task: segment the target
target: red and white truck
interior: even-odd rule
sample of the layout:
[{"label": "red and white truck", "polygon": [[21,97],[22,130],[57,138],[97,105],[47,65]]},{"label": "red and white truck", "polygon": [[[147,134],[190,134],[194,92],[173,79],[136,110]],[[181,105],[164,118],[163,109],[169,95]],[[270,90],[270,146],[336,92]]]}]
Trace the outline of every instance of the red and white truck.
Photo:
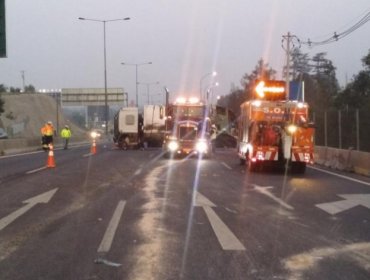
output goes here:
[{"label": "red and white truck", "polygon": [[314,129],[313,125],[309,120],[309,107],[307,103],[287,99],[285,91],[285,82],[281,81],[260,81],[255,88],[255,95],[253,100],[244,102],[241,106],[241,113],[238,124],[238,153],[241,164],[247,163],[249,171],[256,171],[261,169],[265,166],[279,167],[290,166],[292,173],[304,173],[306,168],[306,164],[313,163],[314,143]]}]

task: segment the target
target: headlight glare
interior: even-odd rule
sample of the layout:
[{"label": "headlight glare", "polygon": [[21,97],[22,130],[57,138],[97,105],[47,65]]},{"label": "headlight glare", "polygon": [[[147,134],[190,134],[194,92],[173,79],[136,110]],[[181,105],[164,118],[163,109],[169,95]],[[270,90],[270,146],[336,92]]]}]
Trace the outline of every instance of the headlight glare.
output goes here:
[{"label": "headlight glare", "polygon": [[196,145],[196,149],[199,153],[203,153],[207,152],[208,148],[208,146],[206,142],[207,141],[203,141],[202,140],[198,141]]},{"label": "headlight glare", "polygon": [[289,125],[287,128],[288,133],[293,134],[297,131],[297,126],[295,125]]},{"label": "headlight glare", "polygon": [[168,144],[168,149],[173,152],[177,150],[179,148],[179,144],[175,141],[170,141]]}]

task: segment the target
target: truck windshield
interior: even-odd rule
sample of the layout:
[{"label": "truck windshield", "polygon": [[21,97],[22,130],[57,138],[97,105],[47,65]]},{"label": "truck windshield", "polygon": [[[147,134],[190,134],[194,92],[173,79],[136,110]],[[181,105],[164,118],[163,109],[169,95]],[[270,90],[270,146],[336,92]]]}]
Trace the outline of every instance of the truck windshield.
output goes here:
[{"label": "truck windshield", "polygon": [[198,106],[194,107],[196,106],[191,107],[189,106],[177,106],[179,107],[175,107],[175,116],[179,118],[186,117],[199,118],[203,118],[204,114],[204,107]]},{"label": "truck windshield", "polygon": [[179,138],[182,140],[195,140],[197,136],[197,130],[193,127],[179,127]]}]

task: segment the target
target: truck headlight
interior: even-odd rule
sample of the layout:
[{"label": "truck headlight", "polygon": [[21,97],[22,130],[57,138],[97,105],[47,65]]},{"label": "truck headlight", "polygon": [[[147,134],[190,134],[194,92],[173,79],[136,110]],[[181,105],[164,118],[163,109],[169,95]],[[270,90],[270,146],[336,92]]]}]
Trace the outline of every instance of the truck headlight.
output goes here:
[{"label": "truck headlight", "polygon": [[92,131],[90,134],[90,136],[94,139],[98,137],[99,135],[96,131]]},{"label": "truck headlight", "polygon": [[196,145],[196,149],[199,153],[203,153],[207,152],[208,148],[207,142],[203,140],[199,140]]},{"label": "truck headlight", "polygon": [[179,146],[178,142],[174,141],[170,141],[168,144],[168,149],[173,152],[177,150],[179,147]]}]

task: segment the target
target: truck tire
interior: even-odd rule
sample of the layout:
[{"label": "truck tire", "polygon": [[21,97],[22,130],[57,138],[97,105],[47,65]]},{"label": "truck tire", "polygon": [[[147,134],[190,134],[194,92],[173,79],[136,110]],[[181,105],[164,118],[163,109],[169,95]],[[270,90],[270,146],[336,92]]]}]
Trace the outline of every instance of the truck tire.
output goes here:
[{"label": "truck tire", "polygon": [[302,162],[292,162],[291,165],[291,172],[294,174],[304,174],[306,169],[306,163]]},{"label": "truck tire", "polygon": [[253,162],[249,160],[248,163],[248,171],[252,172],[256,172],[258,170],[259,164],[258,162]]}]

